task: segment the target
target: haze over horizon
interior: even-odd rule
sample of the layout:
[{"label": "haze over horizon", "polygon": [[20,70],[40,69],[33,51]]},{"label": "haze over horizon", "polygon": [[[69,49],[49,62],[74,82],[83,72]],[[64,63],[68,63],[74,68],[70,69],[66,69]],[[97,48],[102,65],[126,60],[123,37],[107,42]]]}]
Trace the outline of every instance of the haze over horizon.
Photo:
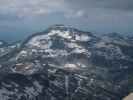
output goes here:
[{"label": "haze over horizon", "polygon": [[13,41],[20,40],[25,38],[31,34],[45,30],[48,27],[55,24],[59,24],[70,25],[79,29],[91,32],[100,33],[109,33],[114,32],[126,34],[133,34],[133,1],[131,0],[79,0],[22,0],[11,0],[13,1],[7,0],[1,0],[0,3],[0,40]]}]

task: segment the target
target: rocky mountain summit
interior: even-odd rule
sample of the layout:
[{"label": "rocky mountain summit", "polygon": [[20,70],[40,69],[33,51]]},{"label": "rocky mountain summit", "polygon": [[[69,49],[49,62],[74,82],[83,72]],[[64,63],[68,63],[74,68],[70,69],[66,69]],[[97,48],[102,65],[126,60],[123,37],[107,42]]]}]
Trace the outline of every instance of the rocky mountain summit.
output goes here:
[{"label": "rocky mountain summit", "polygon": [[77,29],[68,26],[60,25],[55,25],[42,32],[31,35],[18,46],[3,56],[1,51],[0,54],[1,55],[0,59],[0,100],[122,100],[122,98],[132,91],[129,87],[133,80],[129,81],[129,77],[131,77],[133,72],[133,47],[132,43],[133,43],[131,36],[130,38],[116,33],[112,33],[104,35],[99,35],[88,32],[81,31]]}]

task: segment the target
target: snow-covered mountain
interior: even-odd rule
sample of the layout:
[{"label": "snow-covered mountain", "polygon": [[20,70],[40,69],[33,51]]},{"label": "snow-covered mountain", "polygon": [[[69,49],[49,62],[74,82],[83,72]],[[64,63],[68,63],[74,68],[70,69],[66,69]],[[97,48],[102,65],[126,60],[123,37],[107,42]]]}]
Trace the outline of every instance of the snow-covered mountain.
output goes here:
[{"label": "snow-covered mountain", "polygon": [[129,84],[128,79],[132,74],[133,56],[133,46],[129,38],[119,35],[115,33],[103,35],[100,36],[89,32],[85,32],[68,26],[60,25],[54,25],[45,31],[31,35],[21,44],[17,50],[15,49],[13,53],[9,53],[1,58],[0,59],[1,64],[0,69],[1,78],[0,85],[0,100],[123,100],[121,99],[131,91],[128,88]]}]

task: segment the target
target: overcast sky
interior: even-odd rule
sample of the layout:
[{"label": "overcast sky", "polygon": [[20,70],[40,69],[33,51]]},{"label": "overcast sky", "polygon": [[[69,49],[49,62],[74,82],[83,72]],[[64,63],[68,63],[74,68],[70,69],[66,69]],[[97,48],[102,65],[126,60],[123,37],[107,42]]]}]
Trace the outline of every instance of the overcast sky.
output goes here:
[{"label": "overcast sky", "polygon": [[55,24],[60,24],[71,25],[73,26],[81,29],[99,33],[104,33],[117,32],[126,34],[128,33],[133,34],[133,0],[0,0],[0,39],[9,39],[11,40],[16,38],[14,38],[16,35],[19,40],[22,36],[23,38],[30,34],[30,33],[44,30],[49,26]]}]

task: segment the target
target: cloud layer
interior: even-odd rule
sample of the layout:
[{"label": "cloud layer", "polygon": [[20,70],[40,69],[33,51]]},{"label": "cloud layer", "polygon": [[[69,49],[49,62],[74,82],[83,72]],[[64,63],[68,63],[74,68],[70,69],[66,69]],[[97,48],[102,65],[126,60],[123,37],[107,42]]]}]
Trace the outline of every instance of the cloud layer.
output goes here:
[{"label": "cloud layer", "polygon": [[9,32],[16,33],[20,33],[33,32],[30,30],[35,30],[37,31],[46,26],[53,24],[61,24],[67,24],[82,28],[83,27],[86,29],[94,31],[103,32],[114,32],[114,31],[118,32],[133,33],[133,27],[132,29],[133,23],[133,0],[0,0],[0,34],[5,33],[12,34]]},{"label": "cloud layer", "polygon": [[97,14],[97,11],[101,11],[101,13],[107,13],[105,12],[110,11],[112,14],[113,10],[114,12],[118,11],[122,13],[127,13],[125,12],[132,13],[133,11],[133,0],[1,0],[0,3],[0,13],[1,15],[14,14],[19,17],[22,18],[20,17],[36,16],[48,14],[53,13],[62,13],[67,16],[68,16],[73,14],[74,16],[81,17],[86,14],[90,14],[96,12]]}]

